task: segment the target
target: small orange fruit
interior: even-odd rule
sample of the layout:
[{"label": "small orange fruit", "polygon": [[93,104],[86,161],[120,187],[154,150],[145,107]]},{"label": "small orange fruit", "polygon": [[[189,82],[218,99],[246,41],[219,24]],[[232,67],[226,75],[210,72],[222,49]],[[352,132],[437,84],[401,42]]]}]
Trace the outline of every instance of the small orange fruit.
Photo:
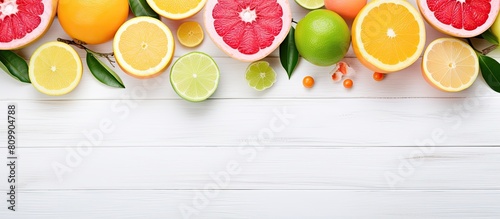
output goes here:
[{"label": "small orange fruit", "polygon": [[348,88],[352,88],[353,85],[353,81],[350,79],[346,79],[345,81],[344,79],[343,85],[344,87],[350,89]]},{"label": "small orange fruit", "polygon": [[106,42],[112,39],[118,29],[127,19],[129,11],[128,0],[59,0],[57,15],[60,23],[65,32],[72,38],[88,44],[98,44]]},{"label": "small orange fruit", "polygon": [[314,78],[310,76],[307,76],[303,78],[303,86],[307,88],[311,88],[313,87],[315,83]]},{"label": "small orange fruit", "polygon": [[376,81],[382,81],[384,79],[385,75],[385,74],[377,72],[376,71],[373,75],[373,79]]}]

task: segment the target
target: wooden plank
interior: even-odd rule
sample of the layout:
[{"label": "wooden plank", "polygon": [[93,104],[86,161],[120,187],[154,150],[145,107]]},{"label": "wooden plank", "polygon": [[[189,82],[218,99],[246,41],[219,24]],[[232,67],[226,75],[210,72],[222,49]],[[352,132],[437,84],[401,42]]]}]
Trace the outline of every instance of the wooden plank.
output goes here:
[{"label": "wooden plank", "polygon": [[19,210],[14,213],[1,208],[2,218],[10,219],[25,218],[126,218],[176,218],[180,219],[195,218],[217,219],[224,218],[375,218],[397,219],[404,218],[497,218],[500,213],[500,191],[399,191],[337,191],[333,190],[303,191],[258,191],[254,190],[240,191],[220,191],[210,198],[203,199],[205,191],[166,191],[162,190],[112,191],[108,190],[88,191],[23,191],[19,192]]},{"label": "wooden plank", "polygon": [[[379,148],[313,148],[309,147],[293,148],[263,148],[259,150],[252,147],[185,148],[187,147],[171,148],[156,147],[108,148],[95,147],[77,149],[63,148],[40,149],[28,148],[19,149],[18,172],[19,186],[20,190],[56,190],[60,189],[85,190],[118,189],[122,190],[155,189],[185,190],[202,189],[213,186],[218,189],[285,190],[313,190],[322,189],[333,190],[346,189],[369,190],[463,190],[500,190],[500,147],[474,148],[447,147],[435,148],[401,147]],[[7,168],[0,168],[0,176],[6,176]],[[7,181],[1,180],[0,188],[7,188]]]},{"label": "wooden plank", "polygon": [[[18,105],[18,118],[19,146],[24,147],[73,147],[84,144],[99,146],[237,146],[243,144],[258,144],[270,147],[314,146],[420,146],[425,145],[448,146],[499,146],[500,136],[496,134],[500,132],[500,117],[496,116],[500,107],[500,98],[468,98],[462,99],[432,98],[430,99],[343,99],[321,100],[316,99],[252,100],[212,100],[196,104],[180,100],[44,101],[16,101]],[[6,115],[6,107],[0,107],[0,114]],[[7,126],[0,126],[0,133],[5,133]],[[0,101],[0,106],[7,106],[9,101]],[[1,123],[7,118],[0,118]],[[1,141],[6,136],[0,136]]]}]

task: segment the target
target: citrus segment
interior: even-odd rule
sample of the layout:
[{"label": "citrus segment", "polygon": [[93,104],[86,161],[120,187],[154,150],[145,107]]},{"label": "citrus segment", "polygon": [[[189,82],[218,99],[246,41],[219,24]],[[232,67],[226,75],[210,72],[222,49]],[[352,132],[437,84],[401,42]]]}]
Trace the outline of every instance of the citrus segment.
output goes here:
[{"label": "citrus segment", "polygon": [[441,90],[451,92],[456,92],[461,91],[471,86],[476,79],[479,73],[479,65],[478,58],[473,49],[469,45],[462,41],[452,38],[440,38],[430,43],[424,54],[422,62],[422,72],[425,79],[433,86]]},{"label": "citrus segment", "polygon": [[83,69],[81,59],[75,50],[70,46],[64,43],[58,42],[50,42],[44,44],[37,49],[35,51],[31,57],[29,65],[29,75],[31,82],[36,89],[42,93],[55,96],[69,93],[78,85],[81,79]]},{"label": "citrus segment", "polygon": [[425,42],[425,28],[424,23],[418,11],[409,3],[405,1],[393,0],[380,0],[371,2],[362,9],[354,21],[352,30],[353,44],[353,48],[356,55],[362,63],[373,71],[387,73],[401,70],[411,65],[418,59],[424,48]]},{"label": "citrus segment", "polygon": [[0,5],[0,50],[12,50],[21,48],[33,42],[43,35],[49,28],[55,16],[57,8],[57,0],[33,0],[29,1],[23,0],[9,0],[5,1],[1,0]]},{"label": "citrus segment", "polygon": [[246,71],[246,81],[247,79],[249,85],[259,91],[265,90],[266,89],[270,87],[275,83],[276,79],[276,74],[274,70],[267,61],[258,61],[257,62],[251,63],[248,67]]},{"label": "citrus segment", "polygon": [[71,37],[88,44],[98,44],[106,42],[112,39],[119,27],[127,20],[129,12],[128,0],[59,0],[58,11],[57,15],[60,23],[65,32]]},{"label": "citrus segment", "polygon": [[217,89],[219,80],[219,68],[213,59],[206,54],[199,52],[191,52],[179,58],[172,66],[170,74],[170,81],[174,90],[179,96],[188,101],[197,102],[205,100],[211,96],[215,91]]},{"label": "citrus segment", "polygon": [[175,45],[172,34],[168,27],[163,23],[157,19],[146,17],[136,17],[124,23],[116,33],[113,43],[113,50],[115,54],[116,60],[122,69],[127,73],[135,77],[142,78],[146,78],[155,76],[161,73],[168,65],[172,59],[174,51]]},{"label": "citrus segment", "polygon": [[499,12],[500,4],[500,0],[459,0],[418,0],[417,3],[425,19],[435,28],[443,33],[458,37],[474,37],[486,31],[494,22]]},{"label": "citrus segment", "polygon": [[190,17],[194,15],[202,9],[205,4],[206,4],[207,0],[181,0],[183,1],[175,0],[147,0],[147,2],[151,7],[154,11],[166,18],[176,20],[184,19]]},{"label": "citrus segment", "polygon": [[180,43],[185,46],[188,47],[195,47],[199,45],[203,40],[204,39],[204,35],[203,30],[199,23],[198,23],[194,21],[187,21],[189,22],[185,22],[180,25],[177,31],[177,37]]},{"label": "citrus segment", "polygon": [[234,58],[242,61],[251,62],[259,60],[267,56],[277,48],[285,38],[289,31],[291,26],[291,11],[288,0],[258,0],[250,1],[228,0],[212,0],[207,3],[204,18],[206,31],[215,44],[219,46],[225,53]]},{"label": "citrus segment", "polygon": [[297,4],[306,9],[317,9],[323,7],[325,5],[325,1],[323,0],[295,0]]}]

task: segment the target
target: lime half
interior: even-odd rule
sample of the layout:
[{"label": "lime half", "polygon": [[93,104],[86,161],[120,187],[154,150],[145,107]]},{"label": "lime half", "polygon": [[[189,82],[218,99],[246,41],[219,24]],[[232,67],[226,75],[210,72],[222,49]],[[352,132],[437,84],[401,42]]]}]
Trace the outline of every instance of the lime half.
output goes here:
[{"label": "lime half", "polygon": [[170,81],[175,92],[181,97],[186,100],[194,102],[199,102],[207,99],[214,93],[218,86],[219,78],[219,68],[213,59],[207,54],[199,52],[192,52],[180,57],[173,65],[170,74]]},{"label": "lime half", "polygon": [[312,10],[310,9],[316,9],[320,8],[324,6],[324,0],[295,0],[297,4],[306,9]]},{"label": "lime half", "polygon": [[261,91],[266,89],[270,87],[275,83],[276,79],[276,74],[274,70],[269,64],[268,62],[264,61],[258,61],[251,63],[248,67],[246,71],[246,79],[251,87],[255,88],[256,90]]}]

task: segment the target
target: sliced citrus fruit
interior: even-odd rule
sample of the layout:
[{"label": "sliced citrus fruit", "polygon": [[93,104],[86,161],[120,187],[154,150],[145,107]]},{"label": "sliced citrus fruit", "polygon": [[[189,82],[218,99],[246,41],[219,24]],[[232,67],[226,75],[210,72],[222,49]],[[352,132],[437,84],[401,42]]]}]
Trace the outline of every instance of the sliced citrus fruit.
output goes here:
[{"label": "sliced citrus fruit", "polygon": [[265,90],[266,89],[270,87],[275,83],[276,79],[276,74],[274,70],[267,61],[257,61],[252,63],[248,66],[248,67],[246,71],[246,81],[247,79],[249,85],[255,89],[259,91]]},{"label": "sliced citrus fruit", "polygon": [[171,61],[174,53],[175,43],[170,29],[163,23],[160,20],[149,17],[136,17],[124,23],[118,30],[114,38],[113,45],[113,49],[117,63],[124,71],[132,76],[139,78],[149,78],[161,74]]},{"label": "sliced citrus fruit", "polygon": [[323,0],[295,0],[297,4],[306,9],[310,9],[309,10],[313,9],[317,9],[323,7],[325,5],[325,1]]},{"label": "sliced citrus fruit", "polygon": [[352,32],[353,50],[360,61],[367,67],[373,71],[377,72],[386,73],[399,71],[413,64],[420,56],[424,48],[426,35],[424,23],[420,14],[411,4],[406,1],[396,0],[379,0],[368,3],[358,14],[353,23]]},{"label": "sliced citrus fruit", "polygon": [[500,0],[429,0],[417,0],[417,3],[420,10],[425,19],[436,29],[446,34],[458,37],[474,37],[486,31],[494,22],[499,13],[500,5]]},{"label": "sliced citrus fruit", "polygon": [[464,90],[471,86],[476,79],[479,73],[479,63],[478,58],[471,46],[460,40],[452,38],[439,38],[430,43],[424,54],[422,62],[422,73],[427,82],[438,89],[449,92],[456,92]]},{"label": "sliced citrus fruit", "polygon": [[83,71],[81,59],[75,50],[70,46],[61,42],[48,42],[37,48],[31,57],[29,64],[29,75],[32,85],[39,91],[44,94],[56,96],[67,94],[76,88],[80,81],[82,76],[82,71]]},{"label": "sliced citrus fruit", "polygon": [[186,100],[194,102],[199,102],[207,99],[215,92],[218,86],[219,78],[219,68],[213,59],[207,54],[199,52],[192,52],[182,56],[177,60],[176,60],[171,69],[170,76],[170,82],[175,92],[181,97]]},{"label": "sliced citrus fruit", "polygon": [[188,47],[195,47],[199,45],[203,40],[204,39],[204,35],[203,30],[200,24],[194,21],[187,21],[189,22],[185,22],[180,25],[177,31],[177,37],[180,43],[185,46]]},{"label": "sliced citrus fruit", "polygon": [[0,50],[15,50],[27,46],[41,37],[50,27],[54,19],[57,9],[58,0],[33,0],[29,1],[23,0],[0,0]]},{"label": "sliced citrus fruit", "polygon": [[203,8],[207,1],[208,0],[181,0],[183,1],[175,0],[147,0],[147,2],[155,12],[166,18],[174,20],[178,20],[187,18],[192,16],[199,12]]},{"label": "sliced citrus fruit", "polygon": [[207,2],[204,17],[204,25],[206,33],[219,48],[232,58],[246,62],[251,62],[261,60],[277,49],[284,40],[290,31],[292,18],[290,5],[288,0],[253,0],[249,1],[235,0],[212,0]]}]

